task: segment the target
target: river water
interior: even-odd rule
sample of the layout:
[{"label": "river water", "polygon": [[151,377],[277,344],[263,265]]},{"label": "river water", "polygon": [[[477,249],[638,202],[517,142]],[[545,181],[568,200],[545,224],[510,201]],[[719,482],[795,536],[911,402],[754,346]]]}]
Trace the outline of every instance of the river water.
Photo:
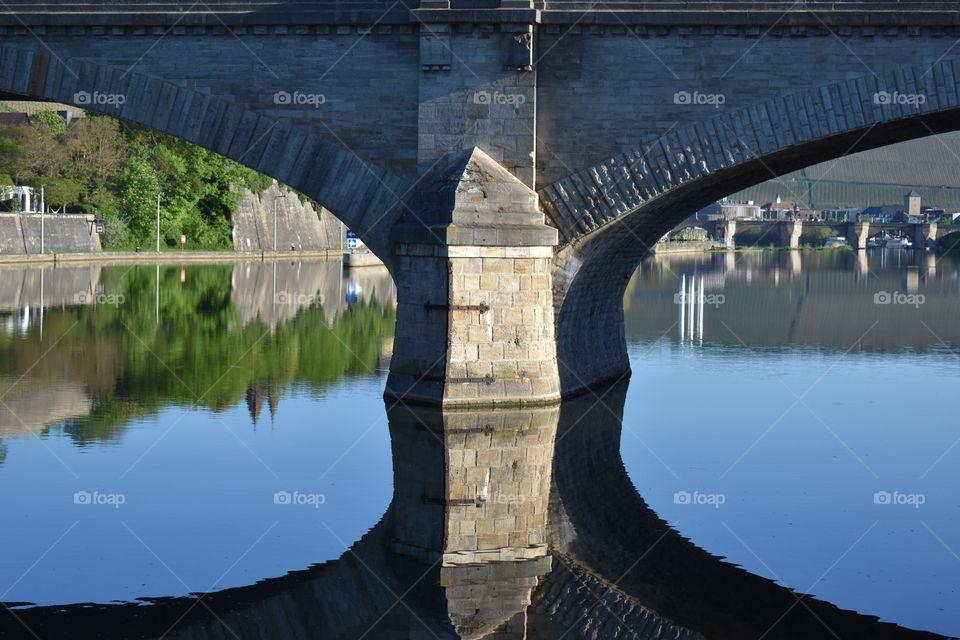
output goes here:
[{"label": "river water", "polygon": [[[550,512],[549,536],[566,541],[549,569],[535,571],[543,585],[556,584],[557,566],[593,566],[608,590],[637,600],[631,614],[605,605],[611,624],[626,625],[644,608],[711,637],[757,637],[738,615],[779,637],[832,637],[822,626],[814,636],[771,613],[722,613],[724,585],[757,603],[781,597],[730,565],[829,603],[901,626],[948,635],[960,634],[956,576],[960,567],[960,428],[953,400],[960,370],[960,266],[931,254],[879,249],[858,255],[845,251],[678,254],[650,258],[637,270],[624,299],[626,335],[633,373],[629,383],[580,398],[551,414],[536,413],[557,432],[554,487],[547,478],[537,509]],[[409,461],[425,450],[396,411],[387,412],[381,397],[393,341],[395,289],[384,268],[341,269],[337,260],[191,266],[87,266],[72,268],[0,268],[0,600],[30,624],[0,618],[0,636],[15,635],[53,615],[50,605],[152,602],[159,612],[166,599],[239,588],[292,572],[340,586],[340,613],[361,607],[360,583],[392,585],[387,558],[360,553],[382,539],[407,547],[433,524],[419,514],[431,485]],[[433,637],[430,597],[399,607],[399,591],[375,617],[358,627],[324,618],[339,637]],[[530,637],[600,637],[533,607],[526,618]],[[455,636],[478,637],[477,622],[452,615]],[[626,554],[622,575],[604,574],[604,559]],[[341,578],[345,560],[360,562],[367,577]],[[551,598],[528,586],[520,604]],[[720,581],[698,598],[698,585],[710,574]],[[448,442],[438,467],[457,466]],[[663,523],[670,527],[643,546],[638,542]],[[449,587],[449,575],[439,574],[432,584]],[[415,414],[416,423],[432,425],[429,414]]]}]

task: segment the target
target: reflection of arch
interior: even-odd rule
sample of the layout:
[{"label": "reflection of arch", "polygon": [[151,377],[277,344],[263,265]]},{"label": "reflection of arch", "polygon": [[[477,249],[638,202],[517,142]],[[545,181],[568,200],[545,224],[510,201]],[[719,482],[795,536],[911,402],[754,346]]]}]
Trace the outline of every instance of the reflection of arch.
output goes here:
[{"label": "reflection of arch", "polygon": [[[843,638],[934,639],[939,635],[909,630],[802,595],[803,605],[790,590],[739,568],[695,546],[659,518],[640,497],[627,474],[620,457],[620,440],[626,384],[619,384],[602,395],[603,401],[584,396],[562,404],[554,466],[554,495],[552,499],[552,549],[558,556],[586,569],[599,580],[617,583],[617,589],[678,624],[713,640],[757,638],[804,640],[835,637],[827,627]],[[602,605],[584,612],[579,624],[589,627],[590,616],[603,616]]]},{"label": "reflection of arch", "polygon": [[0,46],[0,91],[73,105],[84,101],[80,95],[124,96],[124,100],[113,100],[92,110],[143,125],[211,150],[291,186],[315,199],[357,233],[377,254],[386,255],[388,230],[392,219],[388,213],[405,190],[403,179],[363,161],[343,145],[332,143],[311,132],[292,126],[288,121],[264,116],[231,101],[173,84],[159,78],[86,61],[78,61],[71,67],[49,53]]},{"label": "reflection of arch", "polygon": [[[447,412],[396,407],[389,409],[395,476],[394,499],[381,521],[337,560],[253,585],[208,594],[200,605],[192,598],[157,599],[149,607],[126,605],[47,607],[14,612],[41,637],[66,637],[81,627],[89,637],[113,637],[120,628],[128,638],[200,639],[233,637],[224,623],[240,638],[392,638],[421,637],[485,639],[623,638],[726,639],[756,638],[795,600],[790,591],[719,560],[683,539],[650,511],[631,484],[618,457],[624,384],[604,396],[613,410],[584,397],[557,408]],[[937,636],[906,630],[808,598],[805,604],[845,638],[932,640]],[[828,637],[815,619],[798,606],[765,637],[799,639]],[[0,627],[11,637],[33,637],[4,609],[0,609]],[[497,530],[505,534],[506,547],[495,548]],[[550,551],[535,541],[549,533]],[[508,493],[526,485],[523,496]],[[655,551],[642,555],[657,540]]]},{"label": "reflection of arch", "polygon": [[[960,67],[947,60],[926,68],[905,67],[883,75],[861,77],[780,97],[743,109],[729,111],[709,120],[674,129],[641,149],[613,157],[546,187],[539,192],[547,214],[560,231],[561,244],[555,269],[555,283],[563,295],[555,299],[559,358],[564,395],[597,381],[615,378],[629,370],[623,338],[621,299],[628,280],[640,259],[667,231],[693,212],[722,197],[784,173],[852,153],[960,128],[960,102],[955,87]],[[922,104],[890,104],[892,95],[919,95],[926,97]],[[578,355],[597,352],[590,363]]]}]

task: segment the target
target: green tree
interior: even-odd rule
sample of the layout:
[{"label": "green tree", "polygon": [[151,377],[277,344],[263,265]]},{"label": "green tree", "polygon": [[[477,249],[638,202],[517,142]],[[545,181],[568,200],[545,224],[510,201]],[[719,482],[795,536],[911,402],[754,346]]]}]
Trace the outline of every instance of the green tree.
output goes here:
[{"label": "green tree", "polygon": [[65,133],[67,126],[66,121],[56,111],[46,110],[35,112],[31,119],[35,122],[39,123],[50,128],[51,132],[54,136],[59,136]]},{"label": "green tree", "polygon": [[[120,214],[135,240],[144,240],[155,231],[156,196],[160,191],[160,181],[152,166],[143,157],[134,156],[124,165],[120,191]],[[161,217],[161,233],[163,233],[165,220]]]}]

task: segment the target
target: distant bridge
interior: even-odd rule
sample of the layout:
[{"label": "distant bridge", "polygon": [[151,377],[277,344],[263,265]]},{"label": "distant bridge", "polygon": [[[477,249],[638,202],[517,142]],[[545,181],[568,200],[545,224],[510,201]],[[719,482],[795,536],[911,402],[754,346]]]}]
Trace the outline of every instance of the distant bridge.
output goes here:
[{"label": "distant bridge", "polygon": [[682,218],[725,195],[806,166],[859,151],[960,128],[960,6],[949,2],[618,2],[599,5],[573,0],[275,1],[142,2],[50,0],[4,3],[0,15],[0,94],[71,103],[138,123],[195,143],[278,179],[313,197],[352,228],[389,266],[399,287],[398,338],[386,393],[410,401],[438,404],[543,403],[629,373],[622,314],[622,294],[639,259]]},{"label": "distant bridge", "polygon": [[704,225],[716,240],[723,241],[726,246],[731,247],[736,245],[735,235],[747,229],[764,229],[764,241],[757,243],[763,246],[775,244],[781,247],[798,248],[802,234],[815,229],[829,229],[846,238],[852,248],[859,250],[866,249],[868,237],[887,231],[904,231],[907,238],[911,240],[914,249],[933,248],[939,238],[956,230],[952,225],[939,225],[935,223],[897,223],[783,220],[777,221],[747,220],[743,221],[725,220],[717,220]]}]

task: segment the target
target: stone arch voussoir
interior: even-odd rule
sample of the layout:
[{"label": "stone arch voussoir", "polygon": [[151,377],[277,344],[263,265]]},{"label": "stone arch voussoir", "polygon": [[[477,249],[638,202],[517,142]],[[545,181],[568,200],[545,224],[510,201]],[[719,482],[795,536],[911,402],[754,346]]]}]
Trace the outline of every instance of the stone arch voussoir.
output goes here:
[{"label": "stone arch voussoir", "polygon": [[[674,129],[640,148],[610,158],[539,190],[545,214],[559,230],[561,240],[554,263],[554,302],[561,391],[565,396],[605,380],[620,378],[629,373],[623,322],[622,297],[637,263],[666,232],[693,212],[722,197],[776,176],[855,152],[960,128],[960,63],[947,60],[929,67],[905,66],[884,75],[866,75],[831,85],[804,90]],[[898,101],[895,96],[919,96],[923,99]]]},{"label": "stone arch voussoir", "polygon": [[546,214],[561,233],[561,246],[583,244],[608,228],[627,222],[639,240],[651,244],[690,212],[728,194],[783,173],[859,151],[960,128],[960,64],[947,59],[930,67],[906,66],[882,75],[869,74],[831,85],[803,90],[674,129],[641,147],[610,158],[541,189],[540,195]]}]

